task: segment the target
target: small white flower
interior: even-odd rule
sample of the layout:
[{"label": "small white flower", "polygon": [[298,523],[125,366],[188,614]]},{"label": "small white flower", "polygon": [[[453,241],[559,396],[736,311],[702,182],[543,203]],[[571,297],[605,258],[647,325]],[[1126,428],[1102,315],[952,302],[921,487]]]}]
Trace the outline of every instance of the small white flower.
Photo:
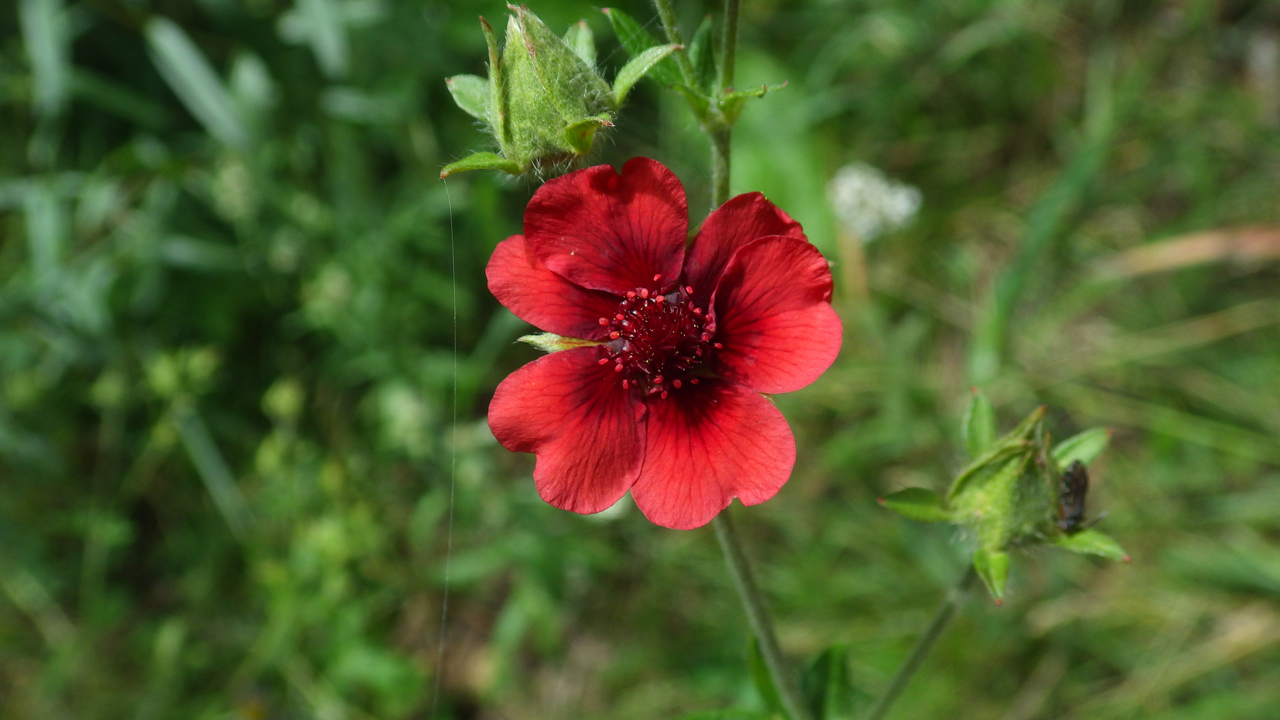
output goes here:
[{"label": "small white flower", "polygon": [[878,169],[864,163],[854,163],[841,168],[828,185],[828,200],[845,230],[868,242],[882,234],[908,225],[920,209],[922,198],[919,189],[888,178]]}]

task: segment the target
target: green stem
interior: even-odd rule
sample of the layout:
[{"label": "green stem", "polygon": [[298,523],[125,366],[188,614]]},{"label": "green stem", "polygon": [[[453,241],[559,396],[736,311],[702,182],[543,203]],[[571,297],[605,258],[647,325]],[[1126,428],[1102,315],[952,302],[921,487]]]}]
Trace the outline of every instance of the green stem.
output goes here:
[{"label": "green stem", "polygon": [[739,10],[740,0],[726,0],[723,24],[720,62],[718,68],[717,88],[720,93],[728,92],[734,83],[734,75],[736,60],[736,49],[739,21]]},{"label": "green stem", "polygon": [[956,586],[950,591],[923,635],[919,638],[907,659],[897,672],[883,695],[868,715],[866,720],[882,720],[941,636],[966,598],[970,587],[977,576],[976,570],[971,564]]},{"label": "green stem", "polygon": [[711,206],[713,210],[721,205],[729,199],[730,151],[731,130],[727,125],[707,130],[711,141]]},{"label": "green stem", "polygon": [[788,682],[784,661],[775,636],[771,621],[755,581],[753,573],[727,508],[713,519],[713,525],[736,588],[740,596],[767,670],[782,702],[784,711],[790,720],[806,720],[808,716],[800,702],[793,683]]},{"label": "green stem", "polygon": [[[653,0],[669,42],[673,44],[685,46],[679,27],[672,0]],[[696,73],[685,49],[681,48],[673,53],[682,76],[687,86],[696,87]]]}]

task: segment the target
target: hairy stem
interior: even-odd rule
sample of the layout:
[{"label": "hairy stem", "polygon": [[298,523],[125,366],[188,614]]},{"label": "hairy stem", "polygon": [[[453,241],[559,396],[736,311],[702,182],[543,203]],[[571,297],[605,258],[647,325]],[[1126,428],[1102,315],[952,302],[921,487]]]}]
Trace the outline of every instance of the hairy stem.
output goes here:
[{"label": "hairy stem", "polygon": [[966,598],[970,587],[977,576],[976,571],[971,563],[968,569],[944,600],[924,634],[918,639],[907,659],[894,676],[884,694],[867,716],[867,720],[881,720],[887,713],[941,636]]},{"label": "hairy stem", "polygon": [[[678,24],[672,0],[653,0],[665,32],[670,43],[685,46]],[[692,87],[696,86],[696,74],[686,50],[682,48],[673,53],[682,76],[686,85]]]},{"label": "hairy stem", "polygon": [[726,126],[707,130],[711,141],[711,206],[713,210],[721,205],[729,199],[730,149],[731,129]]},{"label": "hairy stem", "polygon": [[722,93],[730,90],[734,82],[734,75],[736,60],[736,50],[739,21],[739,10],[740,0],[726,0],[722,28],[722,39],[718,67],[717,90]]},{"label": "hairy stem", "polygon": [[782,702],[784,711],[790,720],[807,720],[808,716],[792,682],[788,682],[786,667],[774,633],[773,626],[755,581],[754,576],[727,508],[713,519],[713,525],[736,588],[741,599],[766,667]]}]

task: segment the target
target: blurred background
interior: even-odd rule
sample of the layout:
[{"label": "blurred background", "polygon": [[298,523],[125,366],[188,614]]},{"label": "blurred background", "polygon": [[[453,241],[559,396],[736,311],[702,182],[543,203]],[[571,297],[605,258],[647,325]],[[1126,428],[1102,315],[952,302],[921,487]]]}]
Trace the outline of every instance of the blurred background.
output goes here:
[{"label": "blurred background", "polygon": [[[405,0],[15,0],[0,7],[0,716],[7,718],[450,718],[671,718],[699,710],[764,708],[746,669],[748,630],[710,528],[681,533],[649,525],[627,500],[597,517],[580,517],[542,504],[531,481],[532,460],[497,447],[483,418],[493,387],[536,352],[512,341],[528,329],[487,295],[482,270],[495,243],[517,231],[535,184],[475,172],[438,180],[441,165],[492,145],[474,121],[451,103],[444,77],[485,71],[479,13],[501,27],[502,3]],[[734,191],[761,190],[802,223],[833,263],[847,335],[841,359],[815,386],[777,399],[796,433],[800,456],[791,482],[768,504],[737,512],[786,649],[801,664],[835,643],[847,649],[853,712],[879,693],[967,560],[953,529],[909,521],[876,506],[877,496],[913,484],[942,490],[965,461],[958,425],[971,385],[984,388],[1007,426],[1044,402],[1056,438],[1099,424],[1116,429],[1111,449],[1094,470],[1089,513],[1134,556],[1126,566],[1041,549],[1017,555],[1004,608],[975,593],[892,717],[1270,719],[1280,714],[1280,9],[1262,0],[1039,2],[1032,0],[746,0],[738,83],[788,83],[745,109],[734,140]],[[688,186],[695,223],[707,212],[707,147],[680,98],[648,82],[634,93],[592,162],[651,155],[673,167]],[[544,0],[532,7],[558,33],[582,17],[594,28],[606,78],[626,60],[602,15],[588,3]],[[680,5],[686,35],[715,6]],[[629,0],[619,6],[653,28],[651,7]],[[440,632],[448,558],[448,621]]]}]

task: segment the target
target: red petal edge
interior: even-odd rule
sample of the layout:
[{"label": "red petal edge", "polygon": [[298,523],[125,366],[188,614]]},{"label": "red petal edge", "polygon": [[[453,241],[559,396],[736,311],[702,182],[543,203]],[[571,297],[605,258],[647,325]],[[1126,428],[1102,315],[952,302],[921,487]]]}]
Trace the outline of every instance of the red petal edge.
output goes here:
[{"label": "red petal edge", "polygon": [[489,425],[498,441],[510,451],[535,453],[537,458],[533,474],[539,495],[550,504],[561,509],[586,514],[602,511],[620,499],[636,480],[641,466],[644,437],[643,420],[644,406],[613,377],[612,366],[598,366],[599,348],[581,348],[552,353],[520,368],[499,384],[489,408]]},{"label": "red petal edge", "polygon": [[515,235],[500,243],[495,249],[486,268],[489,289],[499,302],[520,318],[540,329],[569,337],[600,340],[607,336],[608,328],[599,325],[599,317],[611,317],[617,310],[620,298],[603,292],[581,288],[547,269],[531,251],[523,236]]},{"label": "red petal edge", "polygon": [[580,170],[546,182],[528,203],[524,218],[524,236],[536,255],[551,271],[583,287],[620,294],[641,286],[668,292],[679,279],[688,229],[687,205],[683,185],[669,169],[650,158],[633,158],[624,165],[620,175],[608,164]]},{"label": "red petal edge", "polygon": [[715,340],[724,346],[716,355],[721,376],[762,393],[793,392],[812,383],[835,361],[842,343],[842,323],[831,306],[832,280],[828,264],[819,251],[806,241],[785,237],[768,237],[750,243],[736,253],[721,278],[714,295],[717,329]]},{"label": "red petal edge", "polygon": [[698,385],[671,391],[667,400],[652,399],[648,402],[647,437],[644,465],[631,493],[638,507],[651,522],[672,529],[691,529],[705,525],[737,496],[748,506],[771,499],[789,478],[796,456],[794,438],[782,414],[768,399],[739,385],[708,379]]},{"label": "red petal edge", "polygon": [[752,241],[767,236],[784,236],[802,240],[806,239],[801,226],[759,192],[754,192],[732,197],[707,217],[691,247],[685,265],[685,283],[694,288],[693,299],[697,307],[705,307],[716,285],[735,252]]}]

